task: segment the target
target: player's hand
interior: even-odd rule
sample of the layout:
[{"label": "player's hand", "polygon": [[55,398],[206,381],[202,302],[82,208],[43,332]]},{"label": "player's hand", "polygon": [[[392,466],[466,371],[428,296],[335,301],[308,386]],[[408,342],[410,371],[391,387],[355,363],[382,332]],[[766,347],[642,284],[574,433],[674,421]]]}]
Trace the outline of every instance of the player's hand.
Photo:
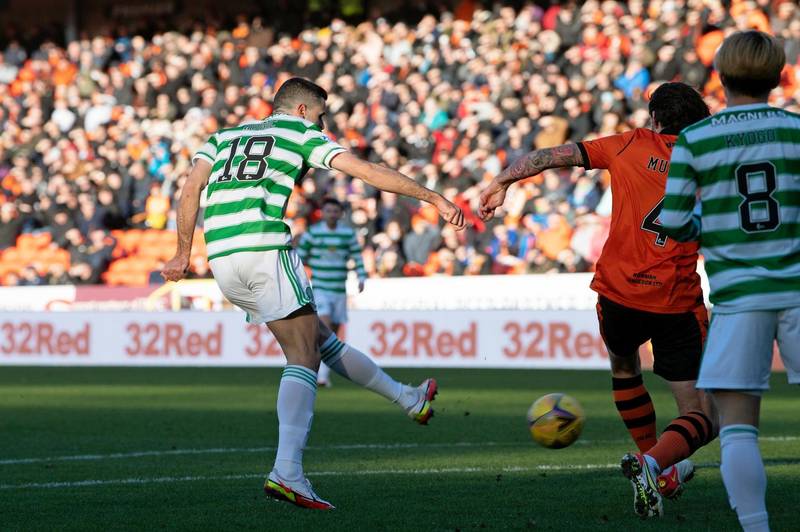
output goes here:
[{"label": "player's hand", "polygon": [[434,205],[438,211],[440,216],[446,221],[456,227],[456,230],[463,230],[466,226],[466,221],[462,210],[457,206],[440,195]]},{"label": "player's hand", "polygon": [[505,200],[506,192],[508,187],[499,183],[498,181],[493,179],[480,195],[479,212],[481,219],[485,221],[491,219],[494,215],[496,209],[502,206]]},{"label": "player's hand", "polygon": [[363,292],[365,287],[365,280],[361,279],[358,282],[358,289],[359,293]]},{"label": "player's hand", "polygon": [[184,257],[176,255],[165,264],[160,275],[167,281],[178,281],[184,278],[188,270],[189,264],[189,257]]}]

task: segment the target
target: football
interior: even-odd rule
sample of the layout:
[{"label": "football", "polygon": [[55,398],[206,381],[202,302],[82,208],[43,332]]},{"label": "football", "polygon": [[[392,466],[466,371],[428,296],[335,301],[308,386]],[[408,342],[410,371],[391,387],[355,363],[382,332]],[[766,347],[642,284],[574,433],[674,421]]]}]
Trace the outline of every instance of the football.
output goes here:
[{"label": "football", "polygon": [[552,393],[541,397],[534,402],[530,408],[527,416],[529,425],[529,429],[534,440],[542,446],[553,449],[564,448],[574,443],[580,435],[583,429],[585,421],[585,416],[583,408],[577,400],[570,396],[562,393]]}]

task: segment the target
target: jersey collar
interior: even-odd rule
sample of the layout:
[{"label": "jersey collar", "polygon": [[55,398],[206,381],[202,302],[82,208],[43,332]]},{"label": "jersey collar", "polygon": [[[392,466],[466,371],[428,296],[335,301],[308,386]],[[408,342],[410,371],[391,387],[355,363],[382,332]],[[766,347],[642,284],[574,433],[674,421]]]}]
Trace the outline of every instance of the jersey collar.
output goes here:
[{"label": "jersey collar", "polygon": [[757,109],[765,107],[773,107],[767,102],[760,102],[758,103],[746,104],[727,107],[719,112],[737,111],[735,112]]}]

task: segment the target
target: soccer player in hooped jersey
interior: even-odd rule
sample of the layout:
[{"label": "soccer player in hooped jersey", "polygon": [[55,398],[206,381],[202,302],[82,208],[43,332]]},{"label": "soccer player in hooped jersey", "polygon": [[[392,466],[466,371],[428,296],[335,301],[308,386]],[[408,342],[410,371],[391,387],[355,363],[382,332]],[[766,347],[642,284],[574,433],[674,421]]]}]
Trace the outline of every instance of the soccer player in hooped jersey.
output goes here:
[{"label": "soccer player in hooped jersey", "polygon": [[[710,391],[720,414],[721,474],[732,505],[745,532],[769,531],[765,498],[766,476],[758,444],[759,412],[762,392],[768,389],[774,341],[777,340],[790,383],[800,383],[800,116],[768,105],[768,94],[778,85],[785,60],[783,45],[768,35],[754,30],[730,35],[716,52],[715,65],[726,93],[728,108],[682,131],[673,150],[662,216],[663,230],[672,238],[688,241],[700,240],[710,287],[713,316],[697,386]],[[694,214],[699,193],[700,215]]]},{"label": "soccer player in hooped jersey", "polygon": [[[508,188],[511,184],[549,169],[577,166],[610,170],[613,199],[610,234],[597,264],[591,288],[599,294],[597,308],[600,331],[609,352],[615,405],[639,450],[655,456],[664,470],[657,480],[662,494],[671,498],[678,497],[684,482],[693,475],[694,467],[687,458],[716,436],[715,417],[709,400],[695,388],[708,321],[697,269],[698,247],[695,243],[684,244],[667,237],[658,222],[662,206],[670,153],[678,132],[683,128],[709,115],[708,107],[694,89],[682,83],[665,83],[653,92],[649,104],[653,128],[635,130],[594,140],[533,151],[517,160],[490,183],[480,197],[480,214],[485,219],[491,218],[496,208],[502,206]],[[651,399],[642,379],[638,349],[647,339],[653,343],[654,372],[668,381],[679,410],[679,416],[666,427],[660,438],[656,437],[656,417]],[[641,493],[635,491],[634,510],[641,516],[661,514],[661,499],[651,506]],[[632,474],[624,467],[626,477]]]},{"label": "soccer player in hooped jersey", "polygon": [[[322,221],[310,227],[301,237],[297,250],[302,262],[310,267],[315,303],[320,320],[335,334],[339,334],[341,325],[347,322],[347,302],[346,285],[349,260],[353,261],[358,277],[359,292],[363,291],[366,277],[362,256],[362,250],[353,228],[341,222],[344,211],[342,204],[334,198],[324,198],[322,206]],[[330,386],[330,368],[322,361],[318,373],[318,385]]]},{"label": "soccer player in hooped jersey", "polygon": [[165,266],[161,275],[174,282],[183,278],[187,270],[201,193],[206,190],[207,205],[204,216],[204,229],[211,270],[225,297],[244,310],[250,323],[266,323],[281,346],[288,363],[281,378],[277,403],[279,430],[277,457],[263,489],[268,495],[307,508],[329,510],[334,506],[317,496],[303,473],[302,454],[310,431],[317,384],[317,371],[322,353],[327,363],[341,375],[399,404],[415,420],[424,424],[432,414],[431,403],[436,390],[435,380],[429,379],[418,389],[395,382],[363,354],[338,340],[319,320],[313,302],[312,291],[300,259],[291,247],[291,233],[284,219],[288,199],[295,185],[309,168],[336,169],[383,190],[410,196],[434,205],[444,220],[461,229],[465,224],[462,211],[446,199],[394,170],[358,159],[322,133],[327,95],[324,89],[304,79],[293,78],[285,82],[275,95],[273,115],[262,121],[216,132],[194,157],[194,165],[184,186],[178,211],[178,245],[176,255]]}]

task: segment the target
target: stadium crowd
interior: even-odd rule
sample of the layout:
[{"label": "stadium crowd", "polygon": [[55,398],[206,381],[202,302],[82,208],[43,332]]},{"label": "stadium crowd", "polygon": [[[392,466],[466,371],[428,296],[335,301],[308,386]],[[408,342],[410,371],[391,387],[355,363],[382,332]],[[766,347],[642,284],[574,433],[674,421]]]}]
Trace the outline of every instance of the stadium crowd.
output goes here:
[{"label": "stadium crowd", "polygon": [[[659,81],[682,80],[702,90],[713,111],[724,105],[721,86],[711,66],[714,51],[726,34],[736,29],[757,28],[784,38],[788,62],[775,104],[800,111],[800,9],[795,1],[654,0],[588,1],[543,9],[530,4],[517,11],[508,7],[424,16],[415,26],[379,19],[354,26],[338,21],[291,36],[277,35],[259,19],[241,19],[231,30],[200,23],[192,31],[159,33],[147,38],[122,31],[57,45],[49,41],[30,48],[12,40],[0,54],[0,250],[13,248],[22,233],[52,234],[48,247],[68,251],[69,261],[0,268],[3,284],[98,283],[111,262],[125,258],[114,236],[129,228],[175,229],[175,209],[192,155],[216,129],[267,117],[275,88],[292,74],[307,77],[329,90],[328,130],[333,138],[370,159],[400,170],[454,200],[470,212],[470,229],[459,234],[438,222],[434,211],[333,172],[310,171],[287,209],[295,238],[317,218],[322,197],[333,196],[350,205],[346,216],[363,242],[366,271],[372,276],[590,271],[602,247],[610,213],[609,177],[602,171],[550,171],[510,190],[503,215],[487,224],[473,215],[481,185],[525,151],[648,125],[647,94]],[[209,275],[201,260],[192,262],[198,276]]]}]

